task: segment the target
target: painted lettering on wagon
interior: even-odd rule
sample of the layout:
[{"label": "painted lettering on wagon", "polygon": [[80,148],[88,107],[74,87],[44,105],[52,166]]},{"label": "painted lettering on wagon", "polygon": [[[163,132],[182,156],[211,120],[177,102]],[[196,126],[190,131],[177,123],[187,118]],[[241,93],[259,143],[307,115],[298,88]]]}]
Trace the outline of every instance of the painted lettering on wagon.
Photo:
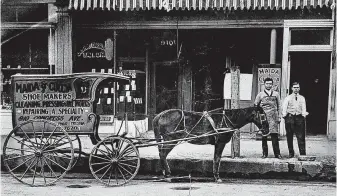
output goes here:
[{"label": "painted lettering on wagon", "polygon": [[71,91],[72,90],[71,85],[70,83],[66,83],[52,82],[48,83],[44,82],[28,82],[24,83],[17,83],[15,84],[15,88],[17,93],[29,93],[38,91],[44,93],[42,92],[46,92],[47,89],[52,92],[57,92],[66,93]]},{"label": "painted lettering on wagon", "polygon": [[14,103],[14,104],[16,108],[33,108],[50,107],[90,107],[91,105],[92,104],[88,101],[18,101]]},{"label": "painted lettering on wagon", "polygon": [[32,101],[51,100],[71,100],[72,98],[72,94],[70,93],[22,93],[22,100],[25,101]]}]

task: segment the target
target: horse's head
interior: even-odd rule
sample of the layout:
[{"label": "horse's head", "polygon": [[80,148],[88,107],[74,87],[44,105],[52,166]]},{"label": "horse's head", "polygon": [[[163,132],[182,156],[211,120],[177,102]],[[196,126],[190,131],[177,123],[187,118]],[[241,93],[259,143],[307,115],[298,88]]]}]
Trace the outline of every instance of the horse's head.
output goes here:
[{"label": "horse's head", "polygon": [[251,114],[252,114],[251,119],[252,117],[252,122],[257,126],[262,133],[262,136],[268,136],[270,134],[269,129],[269,125],[267,120],[266,115],[263,109],[259,106],[255,106],[252,108],[254,108]]}]

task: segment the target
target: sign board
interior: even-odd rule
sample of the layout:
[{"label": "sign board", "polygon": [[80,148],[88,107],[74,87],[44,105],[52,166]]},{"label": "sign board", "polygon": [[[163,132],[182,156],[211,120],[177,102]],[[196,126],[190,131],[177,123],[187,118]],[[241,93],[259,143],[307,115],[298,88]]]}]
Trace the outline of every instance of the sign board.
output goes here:
[{"label": "sign board", "polygon": [[106,58],[105,51],[105,45],[102,43],[96,42],[92,42],[89,44],[87,44],[83,46],[79,52],[77,52],[77,57],[85,59],[104,59]]},{"label": "sign board", "polygon": [[280,92],[281,76],[281,68],[258,68],[258,92],[260,92],[264,90],[264,80],[265,78],[269,78],[273,79],[273,89],[276,91]]},{"label": "sign board", "polygon": [[90,99],[90,92],[95,78],[93,79],[71,78],[69,79],[58,79],[50,80],[44,79],[28,80],[19,80],[14,82],[14,103],[15,121],[19,124],[25,121],[42,119],[55,122],[61,125],[66,131],[77,132],[89,131],[94,126],[89,117],[89,114],[93,112],[92,108],[93,108],[92,102]]},{"label": "sign board", "polygon": [[[240,74],[240,100],[251,100],[252,87],[252,83],[253,75],[251,74]],[[231,99],[231,73],[227,73],[224,80],[224,99]]]}]

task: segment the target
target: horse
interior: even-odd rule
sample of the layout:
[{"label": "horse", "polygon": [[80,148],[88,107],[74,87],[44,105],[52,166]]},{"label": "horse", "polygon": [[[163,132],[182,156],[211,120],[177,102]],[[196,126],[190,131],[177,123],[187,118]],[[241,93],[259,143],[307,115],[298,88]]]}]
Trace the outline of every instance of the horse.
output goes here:
[{"label": "horse", "polygon": [[161,167],[165,178],[169,178],[171,174],[170,168],[166,159],[171,150],[181,141],[186,141],[193,144],[203,145],[208,144],[214,145],[213,173],[215,182],[222,182],[219,176],[220,161],[223,150],[225,146],[232,138],[234,131],[249,123],[254,123],[262,133],[263,136],[269,136],[269,128],[265,113],[261,107],[256,106],[239,109],[226,109],[220,108],[209,111],[200,112],[186,111],[178,109],[171,109],[163,111],[154,117],[152,125],[154,130],[155,140],[159,143],[158,147]]}]

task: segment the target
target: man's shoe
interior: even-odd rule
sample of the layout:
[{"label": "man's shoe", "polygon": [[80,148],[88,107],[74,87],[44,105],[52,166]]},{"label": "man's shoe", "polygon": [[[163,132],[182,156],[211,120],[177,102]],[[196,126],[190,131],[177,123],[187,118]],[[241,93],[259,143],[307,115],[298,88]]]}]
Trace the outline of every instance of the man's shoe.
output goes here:
[{"label": "man's shoe", "polygon": [[275,158],[282,159],[282,156],[280,155],[275,155]]},{"label": "man's shoe", "polygon": [[290,154],[289,157],[290,158],[294,158],[294,154]]},{"label": "man's shoe", "polygon": [[265,159],[265,158],[269,157],[268,156],[264,154],[261,158]]}]

